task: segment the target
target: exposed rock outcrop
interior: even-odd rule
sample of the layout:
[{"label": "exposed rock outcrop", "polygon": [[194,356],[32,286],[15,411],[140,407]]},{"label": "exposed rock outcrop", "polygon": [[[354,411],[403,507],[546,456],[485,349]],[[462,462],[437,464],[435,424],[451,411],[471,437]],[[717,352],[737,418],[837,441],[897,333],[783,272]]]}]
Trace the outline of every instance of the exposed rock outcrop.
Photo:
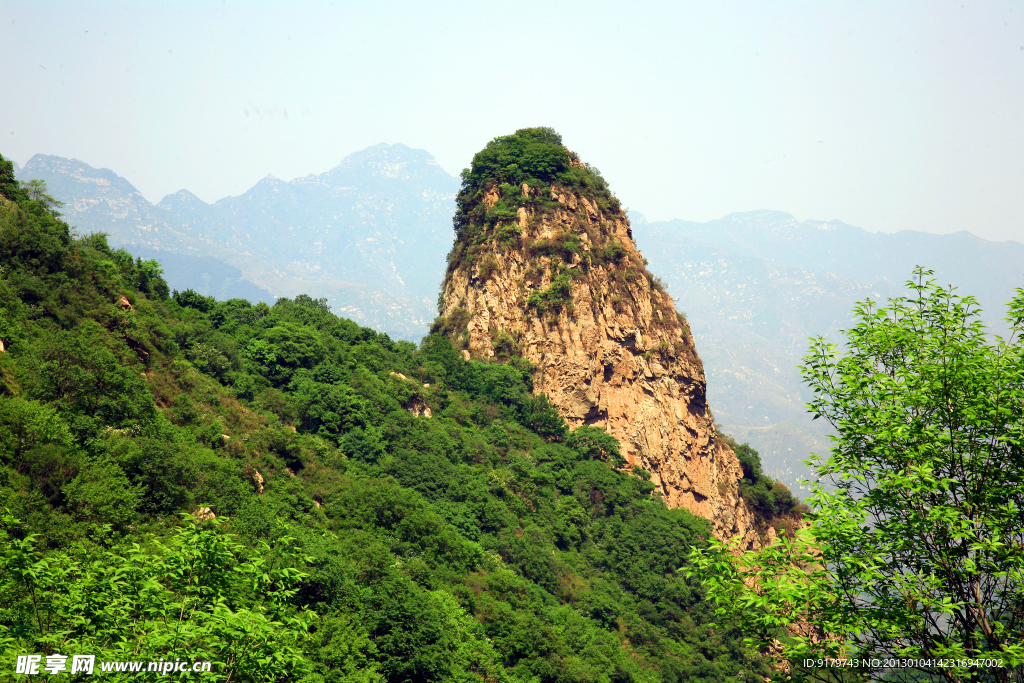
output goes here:
[{"label": "exposed rock outcrop", "polygon": [[417,417],[431,418],[432,414],[431,410],[427,403],[417,396],[403,406],[408,412]]},{"label": "exposed rock outcrop", "polygon": [[534,392],[545,393],[573,428],[586,424],[605,428],[618,439],[629,464],[647,470],[670,507],[682,507],[711,521],[717,537],[741,535],[756,543],[751,515],[737,492],[742,472],[734,452],[718,438],[707,399],[705,375],[688,325],[636,249],[628,220],[599,175],[568,152],[570,171],[549,182],[516,184],[488,182],[462,190],[456,221],[457,240],[450,255],[436,331],[447,333],[470,356],[486,359],[518,354],[534,363]]},{"label": "exposed rock outcrop", "polygon": [[[432,418],[432,412],[429,406],[417,390],[410,399],[403,404],[403,408],[415,416],[428,418]],[[390,372],[389,375],[397,377],[404,382],[408,382],[417,386],[415,382],[403,374],[395,372]],[[422,388],[429,388],[430,384],[424,384]]]},{"label": "exposed rock outcrop", "polygon": [[211,521],[217,518],[217,515],[208,507],[201,507],[194,513],[194,517],[197,522],[206,522]]}]

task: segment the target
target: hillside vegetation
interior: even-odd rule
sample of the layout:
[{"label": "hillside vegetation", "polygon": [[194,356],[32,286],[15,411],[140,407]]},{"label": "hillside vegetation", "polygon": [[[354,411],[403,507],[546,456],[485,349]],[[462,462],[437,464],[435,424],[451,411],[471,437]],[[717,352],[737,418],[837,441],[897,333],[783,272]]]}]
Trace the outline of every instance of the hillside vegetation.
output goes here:
[{"label": "hillside vegetation", "polygon": [[[510,135],[497,137],[473,157],[471,167],[461,172],[462,184],[456,199],[456,211],[453,222],[457,240],[448,256],[448,276],[464,261],[473,264],[486,252],[487,243],[496,242],[508,245],[520,239],[520,229],[515,225],[519,209],[544,213],[556,210],[560,205],[550,193],[554,185],[588,196],[602,210],[620,210],[620,204],[596,168],[582,163],[577,155],[563,146],[561,136],[551,128],[527,128]],[[535,255],[571,257],[582,252],[578,236],[537,246]],[[626,253],[620,248],[607,254],[593,255],[616,261]],[[489,193],[493,195],[492,201],[487,201]]]},{"label": "hillside vegetation", "polygon": [[[705,547],[710,525],[683,510],[668,510],[644,478],[623,473],[616,441],[600,430],[583,426],[572,433],[543,396],[533,397],[525,360],[496,365],[465,360],[445,337],[430,336],[418,348],[335,317],[324,301],[300,295],[271,306],[169,291],[158,264],[109,247],[102,233],[77,237],[44,198],[34,199],[14,181],[10,163],[0,158],[0,563],[0,663],[8,676],[19,654],[95,654],[98,661],[209,660],[214,665],[205,680],[343,682],[402,681],[759,681],[769,673],[759,654],[745,648],[730,622],[709,623],[713,610],[697,581],[680,574],[693,547]],[[113,679],[157,678],[157,674],[105,673]],[[538,152],[538,164],[560,164]]]}]

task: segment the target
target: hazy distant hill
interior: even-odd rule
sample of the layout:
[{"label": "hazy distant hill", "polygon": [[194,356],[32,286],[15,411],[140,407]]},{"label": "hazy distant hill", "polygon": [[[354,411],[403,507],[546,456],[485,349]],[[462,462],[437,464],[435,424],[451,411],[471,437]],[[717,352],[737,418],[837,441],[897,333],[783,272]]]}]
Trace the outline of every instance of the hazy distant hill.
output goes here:
[{"label": "hazy distant hill", "polygon": [[[428,153],[401,145],[378,145],[348,156],[333,170],[287,182],[268,176],[242,195],[207,204],[185,189],[152,205],[124,178],[75,160],[38,155],[16,173],[20,179],[43,178],[54,196],[67,203],[63,213],[81,232],[102,231],[111,234],[111,242],[163,263],[171,286],[217,296],[265,300],[302,293],[328,298],[335,312],[399,338],[419,340],[436,314],[436,297],[453,235],[450,224],[459,180],[442,170]],[[1003,305],[1024,282],[1024,244],[989,242],[964,232],[944,236],[911,231],[880,235],[836,221],[798,221],[782,211],[752,211],[701,224],[681,220],[647,224],[639,214],[632,214],[634,235],[653,272],[663,278],[690,320],[708,376],[708,395],[718,421],[740,441],[748,441],[760,451],[767,472],[792,486],[807,472],[800,462],[811,452],[828,449],[827,433],[821,421],[812,422],[803,407],[808,397],[796,369],[812,335],[838,340],[855,301],[899,295],[915,264],[931,267],[940,280],[980,299],[993,330],[1003,331]]]},{"label": "hazy distant hill", "polygon": [[852,305],[869,297],[881,300],[904,293],[904,283],[917,263],[933,269],[941,283],[954,283],[963,294],[973,294],[983,303],[985,321],[996,331],[1004,331],[1005,303],[1024,282],[1024,244],[988,242],[966,232],[944,235],[905,231],[894,235],[874,233],[838,222],[800,221],[783,212],[758,211],[734,214],[706,223],[680,221],[646,223],[638,213],[632,215],[635,238],[654,272],[664,279],[690,320],[708,376],[708,398],[719,422],[740,441],[748,441],[760,452],[768,473],[793,486],[805,471],[800,462],[811,452],[828,450],[827,429],[820,421],[812,422],[804,407],[809,397],[796,368],[808,346],[807,337],[822,335],[839,342],[839,330],[849,326]]},{"label": "hazy distant hill", "polygon": [[52,195],[65,202],[65,218],[81,232],[102,231],[111,234],[111,243],[164,262],[171,287],[194,287],[208,294],[269,300],[301,293],[328,298],[335,312],[398,337],[419,340],[436,313],[436,298],[452,236],[451,221],[459,180],[442,170],[428,153],[401,145],[379,145],[348,156],[339,166],[327,172],[286,182],[269,176],[242,195],[207,204],[185,189],[168,196],[153,206],[128,181],[109,170],[92,168],[83,162],[36,154],[17,175],[22,179],[45,179]]}]

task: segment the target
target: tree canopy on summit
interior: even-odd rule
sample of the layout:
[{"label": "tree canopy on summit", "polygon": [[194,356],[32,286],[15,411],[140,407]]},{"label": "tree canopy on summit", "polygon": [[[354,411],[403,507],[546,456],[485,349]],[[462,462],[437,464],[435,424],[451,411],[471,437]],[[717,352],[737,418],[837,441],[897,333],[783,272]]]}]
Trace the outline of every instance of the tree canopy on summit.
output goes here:
[{"label": "tree canopy on summit", "polygon": [[462,171],[462,195],[472,194],[481,189],[490,181],[501,183],[518,184],[531,181],[552,182],[562,173],[568,170],[571,154],[563,145],[561,134],[548,127],[520,129],[511,135],[497,137],[473,157],[471,168]]}]

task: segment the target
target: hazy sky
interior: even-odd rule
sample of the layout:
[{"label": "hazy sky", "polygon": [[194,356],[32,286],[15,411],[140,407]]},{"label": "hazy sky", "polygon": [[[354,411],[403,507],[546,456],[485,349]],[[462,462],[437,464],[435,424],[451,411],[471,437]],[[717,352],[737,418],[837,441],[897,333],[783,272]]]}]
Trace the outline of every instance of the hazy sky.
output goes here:
[{"label": "hazy sky", "polygon": [[425,149],[455,175],[489,139],[527,126],[552,125],[583,159],[599,167],[624,205],[654,220],[677,218],[704,221],[733,212],[765,208],[787,211],[802,219],[838,219],[873,231],[969,231],[990,239],[1024,240],[1024,2],[620,2],[269,3],[239,2],[0,2],[0,153],[23,165],[35,152],[73,157],[127,177],[151,202],[185,187],[207,201],[242,193],[268,173],[284,179],[327,171],[349,153],[383,141]]}]

